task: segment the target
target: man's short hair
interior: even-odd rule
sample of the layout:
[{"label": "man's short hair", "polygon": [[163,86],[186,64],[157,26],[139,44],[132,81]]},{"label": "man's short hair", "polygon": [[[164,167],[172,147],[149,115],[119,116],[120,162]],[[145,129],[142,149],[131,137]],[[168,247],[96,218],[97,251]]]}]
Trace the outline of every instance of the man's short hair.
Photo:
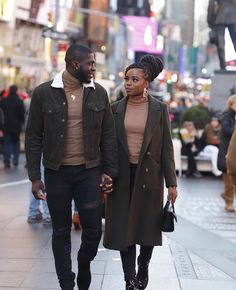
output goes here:
[{"label": "man's short hair", "polygon": [[94,53],[91,48],[78,44],[72,44],[67,50],[65,56],[65,62],[67,63],[73,61],[71,60],[76,60],[80,61],[84,60],[87,56],[88,54],[93,53]]}]

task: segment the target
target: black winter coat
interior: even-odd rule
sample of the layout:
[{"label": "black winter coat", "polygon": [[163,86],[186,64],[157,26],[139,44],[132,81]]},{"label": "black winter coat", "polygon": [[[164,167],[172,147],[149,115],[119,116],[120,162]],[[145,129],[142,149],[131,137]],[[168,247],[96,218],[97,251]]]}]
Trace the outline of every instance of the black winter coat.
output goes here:
[{"label": "black winter coat", "polygon": [[4,114],[4,119],[3,132],[6,134],[19,135],[21,131],[23,123],[24,123],[24,117],[25,111],[23,102],[17,94],[12,94],[7,97],[1,100],[0,105],[1,108]]}]

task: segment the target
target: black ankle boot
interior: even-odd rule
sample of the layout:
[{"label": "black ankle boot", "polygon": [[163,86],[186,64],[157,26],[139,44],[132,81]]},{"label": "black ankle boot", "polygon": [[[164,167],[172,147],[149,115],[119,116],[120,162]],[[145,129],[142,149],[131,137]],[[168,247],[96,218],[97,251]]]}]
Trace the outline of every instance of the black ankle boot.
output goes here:
[{"label": "black ankle boot", "polygon": [[146,288],[148,283],[148,271],[149,263],[150,261],[144,263],[140,261],[140,257],[138,257],[138,267],[137,280],[137,284],[138,290],[142,290]]},{"label": "black ankle boot", "polygon": [[129,279],[131,280],[127,280],[126,283],[126,290],[138,290],[136,283],[136,280],[134,279]]}]

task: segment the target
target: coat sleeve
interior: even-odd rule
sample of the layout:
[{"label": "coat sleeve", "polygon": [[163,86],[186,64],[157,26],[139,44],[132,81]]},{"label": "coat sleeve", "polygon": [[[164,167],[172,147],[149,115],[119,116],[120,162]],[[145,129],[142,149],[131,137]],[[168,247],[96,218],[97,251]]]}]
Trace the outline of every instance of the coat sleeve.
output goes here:
[{"label": "coat sleeve", "polygon": [[163,105],[163,132],[162,153],[162,162],[163,170],[165,181],[167,187],[172,186],[177,186],[176,176],[175,169],[174,153],[172,140],[171,135],[170,125],[169,116],[166,105],[164,103]]},{"label": "coat sleeve", "polygon": [[117,146],[115,129],[115,125],[114,120],[109,101],[107,96],[107,99],[105,111],[105,112],[102,124],[102,132],[100,148],[101,148],[101,156],[102,156],[101,160],[102,168],[101,167],[102,173],[103,173],[107,174],[112,177],[117,177],[118,175],[118,153]]},{"label": "coat sleeve", "polygon": [[42,146],[43,136],[43,122],[42,103],[40,99],[40,93],[38,88],[36,88],[33,94],[30,106],[29,115],[26,130],[25,145],[25,149],[27,164],[29,179],[32,181],[41,179],[40,166]]}]

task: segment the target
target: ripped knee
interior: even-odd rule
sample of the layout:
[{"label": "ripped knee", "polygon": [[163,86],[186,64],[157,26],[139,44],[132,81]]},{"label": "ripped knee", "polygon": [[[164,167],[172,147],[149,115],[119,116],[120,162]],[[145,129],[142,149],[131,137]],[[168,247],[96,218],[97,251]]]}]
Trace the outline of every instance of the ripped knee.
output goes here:
[{"label": "ripped knee", "polygon": [[95,201],[84,204],[83,209],[92,209],[99,208],[101,205],[101,201],[99,200],[97,201]]}]

